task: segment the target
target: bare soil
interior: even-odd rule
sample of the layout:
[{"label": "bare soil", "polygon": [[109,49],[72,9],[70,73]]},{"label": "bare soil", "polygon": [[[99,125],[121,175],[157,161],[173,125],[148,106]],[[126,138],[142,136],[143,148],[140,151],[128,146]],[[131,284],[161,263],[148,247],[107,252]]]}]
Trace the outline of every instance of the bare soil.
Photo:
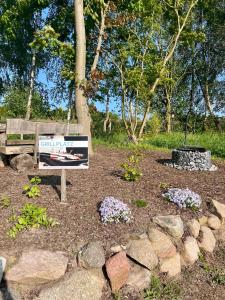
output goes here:
[{"label": "bare soil", "polygon": [[[20,174],[14,171],[9,167],[0,170],[0,197],[6,195],[10,197],[12,202],[10,207],[0,210],[1,215],[0,222],[0,255],[18,257],[25,249],[32,248],[66,251],[71,257],[78,248],[86,242],[93,240],[101,240],[107,253],[112,243],[126,243],[129,233],[136,231],[145,231],[152,217],[156,215],[179,214],[186,221],[192,218],[207,214],[207,201],[212,198],[225,203],[225,163],[221,161],[213,162],[219,167],[217,172],[195,172],[177,170],[163,165],[162,160],[170,158],[170,154],[165,152],[145,151],[141,166],[143,177],[139,182],[127,182],[121,179],[120,164],[125,161],[130,151],[98,147],[94,155],[90,160],[90,170],[67,170],[67,193],[68,201],[66,205],[60,203],[60,171],[36,170],[24,174]],[[20,233],[14,240],[6,236],[11,225],[8,219],[12,213],[12,209],[17,212],[26,202],[31,202],[47,208],[48,215],[58,220],[60,225],[48,230],[33,230]],[[185,291],[184,299],[225,299],[225,291],[224,286],[213,287],[207,284],[203,271],[199,267],[195,266],[182,275],[181,283]],[[115,224],[105,225],[101,223],[97,209],[100,202],[108,195],[116,197],[127,203],[132,210],[133,220],[128,224]],[[203,202],[201,211],[181,210],[175,205],[163,199],[159,183],[166,183],[174,187],[189,188],[201,195]],[[23,186],[35,175],[41,176],[41,197],[35,199],[28,199],[22,192]],[[132,204],[133,200],[144,199],[148,202],[147,208],[137,208]],[[219,265],[225,267],[224,259],[219,258]],[[107,291],[104,299],[112,299]],[[215,255],[209,258],[214,260]]]}]

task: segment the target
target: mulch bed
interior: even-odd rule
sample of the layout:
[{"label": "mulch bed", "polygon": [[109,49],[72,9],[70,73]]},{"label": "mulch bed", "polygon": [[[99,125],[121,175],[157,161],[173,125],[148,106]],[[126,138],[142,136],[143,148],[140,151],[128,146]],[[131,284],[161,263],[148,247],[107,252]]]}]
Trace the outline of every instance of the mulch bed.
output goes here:
[{"label": "mulch bed", "polygon": [[[60,190],[60,171],[35,170],[24,174],[19,174],[8,167],[0,170],[0,196],[7,195],[11,198],[12,203],[9,208],[1,210],[0,227],[0,254],[8,256],[10,254],[17,256],[24,250],[28,248],[34,248],[67,251],[70,255],[83,243],[93,240],[102,240],[107,251],[113,242],[125,243],[129,233],[136,231],[145,231],[152,217],[156,215],[179,214],[184,220],[203,215],[207,207],[207,200],[212,198],[225,203],[225,163],[221,161],[214,162],[219,167],[217,172],[194,172],[177,170],[163,165],[161,160],[170,158],[170,154],[165,152],[145,151],[141,166],[144,177],[138,182],[125,182],[120,177],[120,164],[125,161],[130,151],[98,147],[94,155],[90,160],[90,170],[67,170],[67,176],[68,184],[67,189],[68,205],[61,204],[59,200]],[[31,202],[47,208],[49,215],[59,221],[60,225],[48,230],[33,230],[18,234],[17,238],[13,240],[6,236],[11,224],[7,220],[12,213],[12,207],[16,211],[26,202]],[[102,225],[97,209],[99,202],[109,195],[116,197],[129,204],[134,218],[130,224],[118,224]],[[161,195],[160,182],[166,183],[174,187],[185,188],[187,187],[200,194],[203,200],[202,211],[196,212],[189,210],[180,210],[175,205],[164,200]],[[22,192],[22,188],[34,174],[42,177],[41,190],[41,196],[33,200],[26,197]],[[145,199],[148,203],[148,208],[137,208],[131,202],[138,199]],[[201,299],[201,291],[199,291],[199,297],[185,299]]]}]

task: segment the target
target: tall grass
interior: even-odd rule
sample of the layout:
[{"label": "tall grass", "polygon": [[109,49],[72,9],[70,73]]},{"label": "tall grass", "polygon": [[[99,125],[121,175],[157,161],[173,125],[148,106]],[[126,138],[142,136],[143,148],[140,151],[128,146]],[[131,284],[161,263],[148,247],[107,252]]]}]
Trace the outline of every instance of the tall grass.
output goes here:
[{"label": "tall grass", "polygon": [[[205,148],[211,151],[212,155],[221,158],[225,158],[225,133],[206,132],[208,133],[196,134],[189,134],[187,138],[187,144],[193,146],[200,146]],[[157,150],[158,149],[172,149],[177,148],[183,146],[184,142],[184,133],[180,132],[176,132],[168,134],[166,133],[161,133],[144,139],[140,144],[141,148],[152,150],[153,149]],[[105,145],[110,147],[125,148],[129,148],[131,149],[135,147],[128,139],[125,133],[121,133],[119,134],[110,135],[102,138],[94,139],[94,145],[100,145],[98,144]]]}]

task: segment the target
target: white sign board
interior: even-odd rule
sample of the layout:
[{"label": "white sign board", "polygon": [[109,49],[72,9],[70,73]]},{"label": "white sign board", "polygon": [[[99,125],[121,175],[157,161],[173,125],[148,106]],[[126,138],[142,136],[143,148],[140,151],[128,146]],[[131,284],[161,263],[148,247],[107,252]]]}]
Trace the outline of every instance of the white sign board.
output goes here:
[{"label": "white sign board", "polygon": [[39,136],[39,169],[88,169],[89,165],[88,154],[88,136]]}]

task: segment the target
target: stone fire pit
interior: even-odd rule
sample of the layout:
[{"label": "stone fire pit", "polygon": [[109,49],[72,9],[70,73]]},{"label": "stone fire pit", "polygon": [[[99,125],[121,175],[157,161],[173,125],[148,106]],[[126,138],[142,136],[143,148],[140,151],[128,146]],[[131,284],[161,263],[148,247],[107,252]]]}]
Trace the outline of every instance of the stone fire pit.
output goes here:
[{"label": "stone fire pit", "polygon": [[211,159],[211,152],[201,147],[189,147],[185,147],[172,150],[172,159],[170,162],[166,162],[166,165],[179,169],[194,171],[213,171],[218,170],[216,166],[212,164]]}]

